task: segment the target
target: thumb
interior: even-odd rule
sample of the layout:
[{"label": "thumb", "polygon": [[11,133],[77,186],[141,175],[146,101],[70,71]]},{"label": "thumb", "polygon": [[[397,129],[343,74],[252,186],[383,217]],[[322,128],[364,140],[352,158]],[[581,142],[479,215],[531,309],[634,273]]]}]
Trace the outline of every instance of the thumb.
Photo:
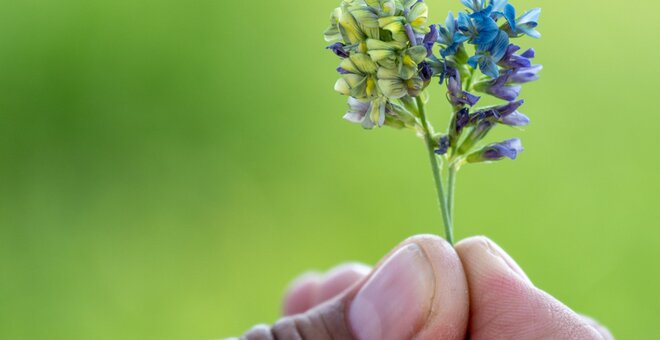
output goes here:
[{"label": "thumb", "polygon": [[603,326],[595,327],[595,322],[579,315],[553,297],[535,287],[515,261],[498,246],[485,237],[472,237],[458,243],[456,249],[463,263],[470,290],[470,303],[471,309],[469,334],[471,339],[614,339]]},{"label": "thumb", "polygon": [[461,262],[453,248],[446,241],[434,236],[415,236],[404,241],[383,258],[370,274],[336,297],[304,313],[286,317],[278,321],[271,327],[257,326],[244,335],[242,339],[356,339],[360,340],[375,339],[450,339],[465,339],[469,310],[467,285]]}]

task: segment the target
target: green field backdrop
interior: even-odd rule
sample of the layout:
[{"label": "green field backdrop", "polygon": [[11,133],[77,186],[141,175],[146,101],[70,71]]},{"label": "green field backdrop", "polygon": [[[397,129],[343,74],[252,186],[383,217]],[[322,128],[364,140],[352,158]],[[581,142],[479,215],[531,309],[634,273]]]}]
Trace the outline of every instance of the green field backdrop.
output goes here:
[{"label": "green field backdrop", "polygon": [[[1,0],[0,5],[0,339],[210,339],[239,334],[257,322],[273,322],[279,314],[281,294],[292,277],[307,269],[323,270],[343,261],[356,260],[373,263],[404,238],[417,233],[442,233],[423,143],[409,132],[386,129],[365,131],[342,120],[346,100],[332,91],[338,59],[325,51],[322,33],[338,0],[293,1],[163,0]],[[657,108],[660,48],[660,3],[649,0],[614,1],[514,0],[519,10],[542,6],[541,40],[524,39],[518,42],[535,48],[544,68],[541,81],[526,86],[522,93],[532,124],[523,131],[500,128],[495,137],[521,136],[526,150],[518,161],[466,167],[458,178],[457,238],[485,233],[513,254],[535,283],[580,312],[602,320],[620,339],[652,339],[660,317],[660,226],[659,113]],[[440,86],[431,88],[431,120],[444,125],[450,113]],[[443,21],[447,11],[460,9],[459,0],[428,0],[434,22]]]}]

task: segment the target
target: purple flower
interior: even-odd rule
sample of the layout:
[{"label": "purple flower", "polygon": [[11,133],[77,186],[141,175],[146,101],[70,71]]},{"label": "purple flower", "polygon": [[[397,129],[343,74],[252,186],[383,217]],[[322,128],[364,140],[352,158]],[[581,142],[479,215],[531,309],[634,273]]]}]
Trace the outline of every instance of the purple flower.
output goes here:
[{"label": "purple flower", "polygon": [[455,69],[448,69],[447,74],[448,74],[447,83],[448,90],[450,102],[455,106],[467,105],[472,106],[476,104],[479,101],[480,97],[472,94],[466,91],[462,91],[462,85],[460,75]]},{"label": "purple flower", "polygon": [[517,68],[513,72],[509,78],[509,83],[515,83],[520,84],[529,82],[534,81],[540,79],[538,74],[542,69],[542,65],[534,65],[530,67]]},{"label": "purple flower", "polygon": [[474,86],[479,91],[487,93],[501,99],[508,101],[513,101],[517,98],[521,91],[522,87],[518,85],[510,85],[509,80],[514,71],[508,70],[495,79],[479,83]]},{"label": "purple flower", "polygon": [[425,61],[421,62],[418,66],[419,75],[425,83],[430,81],[433,75],[433,71],[429,63]]},{"label": "purple flower", "polygon": [[522,53],[521,56],[525,58],[532,59],[535,57],[535,50],[533,48],[529,48],[529,49]]},{"label": "purple flower", "polygon": [[469,109],[465,108],[464,108],[455,113],[455,125],[454,130],[456,134],[457,135],[458,135],[462,132],[463,128],[469,124],[470,120]]},{"label": "purple flower", "polygon": [[501,123],[506,125],[513,126],[524,126],[529,125],[530,121],[530,119],[525,115],[517,111],[515,111],[510,114],[502,117],[500,120]]},{"label": "purple flower", "polygon": [[439,35],[438,30],[436,25],[430,25],[429,28],[430,28],[430,32],[424,36],[422,43],[426,47],[427,51],[427,57],[431,57],[433,54],[432,48],[438,39]]},{"label": "purple flower", "polygon": [[522,88],[520,85],[511,85],[497,84],[488,88],[484,91],[496,97],[504,100],[511,101],[515,100],[519,95]]},{"label": "purple flower", "polygon": [[520,139],[516,138],[513,138],[502,142],[491,144],[475,152],[468,156],[467,161],[471,163],[494,161],[502,159],[506,157],[515,160],[520,153],[524,151]]},{"label": "purple flower", "polygon": [[[530,59],[534,58],[534,53],[533,49],[527,50],[523,54],[519,55],[514,54],[521,48],[514,44],[510,44],[501,60],[498,63],[498,65],[504,68],[517,68],[530,67],[531,63]],[[529,53],[531,50],[531,54]]]},{"label": "purple flower", "polygon": [[518,100],[520,101],[511,102],[505,105],[495,107],[493,110],[497,111],[499,115],[499,122],[506,125],[513,126],[525,126],[529,124],[530,120],[528,117],[516,110],[524,103],[524,100]]},{"label": "purple flower", "polygon": [[344,49],[345,45],[345,44],[338,42],[336,43],[326,47],[326,49],[329,49],[338,56],[342,58],[347,58],[349,57],[349,53]]},{"label": "purple flower", "polygon": [[517,100],[519,101],[510,102],[506,104],[485,109],[475,112],[470,115],[470,123],[477,125],[484,121],[497,122],[505,125],[514,126],[524,126],[528,125],[530,121],[528,117],[516,110],[524,103],[524,100]]},{"label": "purple flower", "polygon": [[450,143],[449,138],[446,134],[439,138],[438,147],[434,152],[439,155],[443,155],[446,154],[450,146]]}]

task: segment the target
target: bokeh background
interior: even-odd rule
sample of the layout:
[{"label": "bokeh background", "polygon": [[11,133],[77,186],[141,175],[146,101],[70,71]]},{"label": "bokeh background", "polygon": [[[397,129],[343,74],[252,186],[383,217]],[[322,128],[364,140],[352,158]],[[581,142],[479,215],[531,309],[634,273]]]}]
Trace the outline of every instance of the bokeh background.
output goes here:
[{"label": "bokeh background", "polygon": [[[409,132],[386,129],[367,131],[342,121],[345,100],[333,92],[337,59],[325,51],[321,34],[338,0],[295,1],[69,0],[0,1],[0,339],[209,339],[239,334],[257,322],[272,322],[278,317],[281,296],[289,280],[306,269],[323,270],[348,259],[373,263],[405,237],[418,233],[442,233],[423,143]],[[652,338],[658,318],[660,276],[657,271],[660,256],[658,128],[660,121],[657,110],[660,3],[649,0],[603,2],[559,0],[517,1],[518,9],[542,6],[541,41],[520,41],[536,48],[539,62],[545,65],[541,81],[524,87],[525,111],[534,121],[524,132],[500,128],[495,137],[521,136],[527,150],[518,161],[466,167],[460,174],[457,201],[457,237],[486,233],[510,252],[538,285],[577,310],[601,320],[621,339]],[[433,87],[431,113],[436,125],[445,124],[449,113],[440,87]],[[459,10],[459,1],[429,0],[433,22],[439,22],[449,9]]]}]

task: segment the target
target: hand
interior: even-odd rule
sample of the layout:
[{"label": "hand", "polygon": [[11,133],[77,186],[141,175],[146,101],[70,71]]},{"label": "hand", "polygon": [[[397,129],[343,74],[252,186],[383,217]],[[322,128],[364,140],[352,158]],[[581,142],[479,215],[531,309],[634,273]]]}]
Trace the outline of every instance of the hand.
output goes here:
[{"label": "hand", "polygon": [[608,330],[591,319],[576,313],[554,298],[536,287],[511,257],[498,246],[485,237],[474,237],[462,241],[453,248],[441,238],[425,235],[408,238],[382,259],[374,269],[360,264],[342,265],[325,274],[307,274],[294,281],[284,300],[284,317],[271,326],[257,325],[245,334],[241,339],[357,339],[361,340],[416,339],[585,339],[614,339]]}]

